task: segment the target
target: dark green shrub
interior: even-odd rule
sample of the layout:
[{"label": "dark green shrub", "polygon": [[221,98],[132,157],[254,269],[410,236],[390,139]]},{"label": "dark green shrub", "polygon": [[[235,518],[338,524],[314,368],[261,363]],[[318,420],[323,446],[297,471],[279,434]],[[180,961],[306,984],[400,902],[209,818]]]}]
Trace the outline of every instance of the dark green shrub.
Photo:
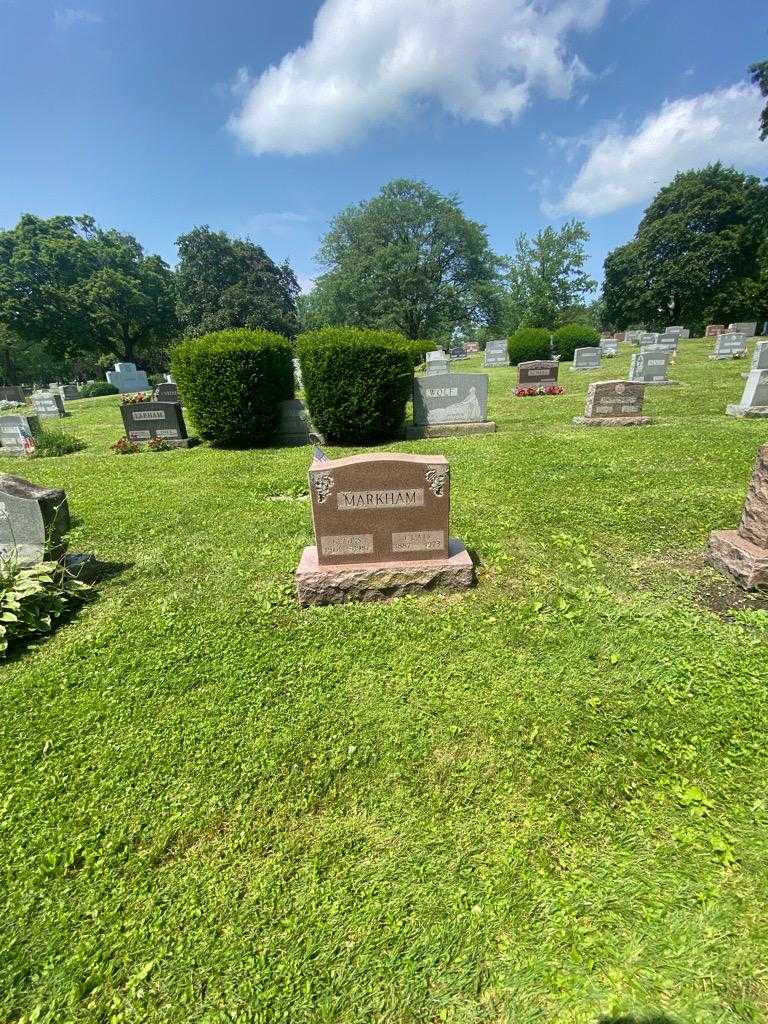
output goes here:
[{"label": "dark green shrub", "polygon": [[312,422],[328,440],[342,442],[382,441],[396,436],[403,426],[406,404],[412,394],[414,358],[412,345],[399,334],[348,327],[330,327],[300,335],[298,342],[298,350],[307,401]]},{"label": "dark green shrub", "polygon": [[119,389],[105,380],[103,381],[96,381],[84,384],[80,389],[80,396],[86,398],[102,397],[102,396],[119,394]]},{"label": "dark green shrub", "polygon": [[285,338],[271,332],[240,329],[217,332],[183,341],[174,347],[171,353],[172,372],[185,405],[201,436],[217,445],[227,447],[246,447],[269,443],[279,422],[279,403],[294,397],[294,379],[291,347]]},{"label": "dark green shrub", "polygon": [[35,438],[35,449],[33,454],[34,458],[44,458],[61,456],[82,450],[86,447],[85,443],[81,440],[55,428],[47,427],[40,429]]},{"label": "dark green shrub", "polygon": [[524,327],[518,329],[508,341],[508,348],[511,365],[515,366],[522,362],[539,359],[550,359],[551,347],[551,334],[549,330],[541,328],[530,328]]},{"label": "dark green shrub", "polygon": [[559,328],[554,332],[554,350],[559,353],[561,360],[565,362],[573,360],[575,349],[582,347],[594,347],[599,344],[600,334],[595,328],[582,324],[572,323]]}]

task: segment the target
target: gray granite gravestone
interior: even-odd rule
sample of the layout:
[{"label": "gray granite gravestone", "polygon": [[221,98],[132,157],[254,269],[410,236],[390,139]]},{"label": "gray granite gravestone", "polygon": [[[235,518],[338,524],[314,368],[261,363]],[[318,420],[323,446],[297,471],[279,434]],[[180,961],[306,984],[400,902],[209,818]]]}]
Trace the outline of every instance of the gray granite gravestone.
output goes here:
[{"label": "gray granite gravestone", "polygon": [[441,350],[433,352],[426,353],[426,374],[431,376],[450,372],[450,361],[447,355]]},{"label": "gray granite gravestone", "polygon": [[496,431],[496,424],[487,420],[487,408],[489,379],[487,375],[450,373],[441,375],[414,378],[413,395],[413,426],[406,429],[407,438],[437,437],[467,434],[490,433]]},{"label": "gray granite gravestone", "polygon": [[509,367],[510,363],[508,348],[508,344],[506,339],[500,339],[487,342],[484,354],[484,368],[503,367]]},{"label": "gray granite gravestone", "polygon": [[757,329],[757,322],[744,322],[742,323],[733,323],[729,325],[728,330],[730,333],[743,334],[747,340],[754,337]]},{"label": "gray granite gravestone", "polygon": [[619,353],[619,343],[614,339],[606,339],[600,339],[599,347],[602,356],[610,358],[616,357]]},{"label": "gray granite gravestone", "polygon": [[449,351],[450,359],[459,360],[469,358],[463,343],[459,343],[451,346]]},{"label": "gray granite gravestone", "polygon": [[717,336],[715,347],[713,354],[708,357],[712,360],[716,360],[742,358],[746,354],[747,348],[747,339],[745,335],[740,333],[725,333]]},{"label": "gray granite gravestone", "polygon": [[666,327],[665,335],[675,335],[680,340],[690,340],[690,330],[679,326]]},{"label": "gray granite gravestone", "polygon": [[633,355],[630,363],[629,380],[645,384],[660,385],[670,385],[679,382],[667,380],[667,375],[670,358],[669,353],[661,351],[657,352],[647,350]]},{"label": "gray granite gravestone", "polygon": [[188,436],[180,404],[167,402],[137,402],[120,405],[126,435],[131,441],[144,442],[157,438],[166,442],[172,447],[188,448],[197,444],[198,438]]},{"label": "gray granite gravestone", "polygon": [[728,405],[725,412],[731,416],[753,418],[763,418],[768,417],[768,369],[751,370],[748,375],[743,395],[741,401],[738,405]]},{"label": "gray granite gravestone", "polygon": [[55,392],[35,392],[32,397],[33,406],[38,417],[42,419],[57,419],[63,417],[65,413],[64,403],[61,395]]},{"label": "gray granite gravestone", "polygon": [[642,426],[651,422],[650,418],[643,415],[644,383],[616,380],[595,382],[589,385],[584,416],[573,418],[573,424],[583,426]]},{"label": "gray granite gravestone", "polygon": [[641,336],[642,337],[645,332],[634,330],[629,331],[625,332],[625,340],[633,345],[639,345]]},{"label": "gray granite gravestone", "polygon": [[3,454],[23,455],[32,453],[35,448],[35,440],[40,430],[39,420],[37,416],[30,416],[14,414],[0,417],[0,445]]},{"label": "gray granite gravestone", "polygon": [[107,382],[118,388],[120,393],[134,393],[149,390],[150,386],[145,371],[137,369],[134,363],[124,362],[116,362],[113,370],[106,373]]},{"label": "gray granite gravestone", "polygon": [[65,491],[47,489],[37,486],[22,478],[6,474],[0,474],[0,561],[30,566],[46,560],[60,557],[66,547],[63,540],[70,524]]},{"label": "gray granite gravestone", "polygon": [[572,370],[577,371],[584,371],[593,370],[599,368],[601,364],[601,352],[599,347],[582,347],[575,350],[572,366]]},{"label": "gray granite gravestone", "polygon": [[555,360],[532,360],[519,363],[517,367],[517,387],[530,387],[537,386],[546,387],[558,384],[559,362]]},{"label": "gray granite gravestone", "polygon": [[159,384],[153,389],[153,402],[167,402],[178,403],[179,399],[178,386],[172,382],[164,382]]},{"label": "gray granite gravestone", "polygon": [[320,444],[325,443],[323,439],[312,426],[307,409],[302,401],[298,399],[282,401],[279,406],[280,412],[280,418],[274,441],[279,445],[292,446],[299,446],[313,443]]},{"label": "gray granite gravestone", "polygon": [[80,391],[78,385],[71,383],[73,384],[65,384],[61,386],[60,391],[61,396],[64,401],[69,401],[78,400],[80,397]]},{"label": "gray granite gravestone", "polygon": [[654,345],[658,343],[659,337],[659,333],[648,332],[639,334],[638,343],[640,346],[647,345]]},{"label": "gray granite gravestone", "polygon": [[25,403],[29,393],[27,389],[15,386],[0,386],[0,401],[6,401],[21,404]]}]

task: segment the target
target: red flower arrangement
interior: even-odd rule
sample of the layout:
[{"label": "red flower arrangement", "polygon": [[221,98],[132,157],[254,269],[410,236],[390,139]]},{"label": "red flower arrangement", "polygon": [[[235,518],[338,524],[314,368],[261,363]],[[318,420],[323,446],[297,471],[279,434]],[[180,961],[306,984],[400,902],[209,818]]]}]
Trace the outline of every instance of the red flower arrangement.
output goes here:
[{"label": "red flower arrangement", "polygon": [[544,387],[538,386],[520,386],[515,389],[514,394],[515,397],[534,397],[547,395],[550,396],[556,396],[564,394],[565,390],[562,386],[556,385],[551,385]]},{"label": "red flower arrangement", "polygon": [[117,442],[110,446],[115,453],[121,455],[133,454],[138,452],[141,450],[141,446],[135,442],[124,436],[120,438]]},{"label": "red flower arrangement", "polygon": [[121,404],[126,405],[135,404],[143,402],[148,402],[152,400],[152,393],[137,392],[139,393],[125,394],[121,397]]}]

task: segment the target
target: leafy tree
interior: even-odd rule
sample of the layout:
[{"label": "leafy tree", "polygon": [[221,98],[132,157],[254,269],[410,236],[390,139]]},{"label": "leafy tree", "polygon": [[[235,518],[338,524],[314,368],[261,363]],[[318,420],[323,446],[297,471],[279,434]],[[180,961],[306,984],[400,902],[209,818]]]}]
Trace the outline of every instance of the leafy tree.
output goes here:
[{"label": "leafy tree", "polygon": [[584,297],[596,289],[597,284],[584,270],[587,257],[585,246],[591,236],[582,222],[573,219],[558,230],[550,226],[540,231],[531,239],[523,232],[517,239],[515,256],[508,262],[506,310],[509,331],[522,326],[551,328],[567,321],[575,310],[584,310]]},{"label": "leafy tree", "polygon": [[[607,322],[622,328],[635,321],[662,330],[670,322],[702,327],[713,309],[723,308],[737,281],[758,280],[761,275],[761,252],[768,230],[768,189],[760,180],[717,163],[700,170],[678,174],[672,183],[661,190],[646,211],[633,241],[611,252],[606,259],[604,293]],[[758,319],[767,311],[763,308],[748,310]],[[734,319],[737,311],[728,306],[723,315]]]},{"label": "leafy tree", "polygon": [[397,330],[412,339],[449,335],[455,323],[500,324],[501,307],[497,281],[499,261],[490,249],[485,228],[466,217],[456,196],[444,196],[422,183],[403,179],[390,182],[373,199],[345,209],[332,222],[322,244],[318,260],[328,269],[318,280],[306,308],[307,326],[318,327],[321,323]]},{"label": "leafy tree", "polygon": [[179,264],[176,272],[177,312],[184,335],[198,336],[221,330],[244,328],[251,330],[265,329],[287,337],[294,337],[300,329],[296,304],[300,288],[288,263],[278,267],[261,247],[248,240],[232,238],[223,231],[215,232],[203,225],[178,238]]},{"label": "leafy tree", "polygon": [[[768,60],[751,65],[750,72],[752,81],[760,90],[764,97],[768,97]],[[761,140],[768,140],[768,101],[762,111],[760,124],[761,132],[760,136]]]}]

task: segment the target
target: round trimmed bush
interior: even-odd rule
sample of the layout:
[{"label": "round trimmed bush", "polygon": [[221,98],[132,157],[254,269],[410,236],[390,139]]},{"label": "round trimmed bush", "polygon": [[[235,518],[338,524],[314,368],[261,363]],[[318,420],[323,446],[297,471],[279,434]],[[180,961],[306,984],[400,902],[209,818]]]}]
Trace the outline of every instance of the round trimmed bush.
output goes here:
[{"label": "round trimmed bush", "polygon": [[584,324],[573,323],[561,327],[554,332],[554,347],[564,362],[573,361],[575,349],[582,347],[595,347],[599,345],[600,335],[596,329]]},{"label": "round trimmed bush", "polygon": [[508,348],[511,365],[515,366],[522,362],[539,359],[549,359],[551,352],[551,334],[549,330],[542,328],[530,328],[524,327],[518,329],[508,341]]},{"label": "round trimmed bush", "polygon": [[249,447],[269,443],[279,423],[279,403],[294,397],[294,378],[291,347],[286,339],[272,332],[236,329],[217,332],[180,342],[171,352],[172,375],[201,437],[221,447]]},{"label": "round trimmed bush", "polygon": [[91,398],[119,394],[119,389],[107,381],[96,381],[82,385],[80,392],[81,397]]},{"label": "round trimmed bush", "polygon": [[298,340],[298,350],[308,407],[313,424],[330,442],[379,442],[394,437],[402,430],[407,402],[410,398],[413,384],[414,352],[413,345],[397,333],[346,327],[329,327],[301,335]]}]

